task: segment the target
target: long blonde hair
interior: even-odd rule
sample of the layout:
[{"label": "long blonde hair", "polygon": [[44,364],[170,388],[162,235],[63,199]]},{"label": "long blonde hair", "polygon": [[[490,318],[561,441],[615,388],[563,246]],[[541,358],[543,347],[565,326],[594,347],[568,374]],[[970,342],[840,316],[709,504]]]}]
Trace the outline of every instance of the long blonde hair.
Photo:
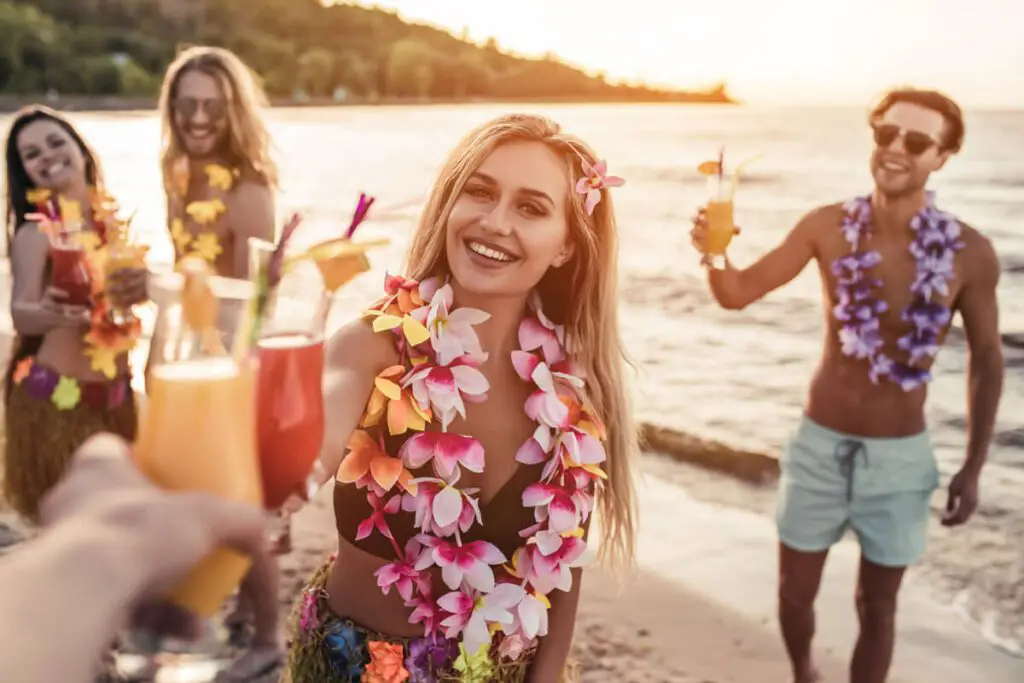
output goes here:
[{"label": "long blonde hair", "polygon": [[277,182],[277,168],[270,155],[270,138],[260,110],[267,106],[267,99],[254,74],[235,54],[222,48],[197,46],[183,50],[168,68],[162,86],[159,104],[162,121],[162,143],[161,166],[165,187],[169,192],[173,187],[173,170],[177,161],[186,155],[174,118],[174,101],[181,78],[191,70],[198,71],[216,80],[225,99],[228,127],[227,162],[241,171],[243,178],[253,179],[273,187]]},{"label": "long blonde hair", "polygon": [[429,196],[410,246],[407,271],[410,278],[421,279],[448,271],[444,231],[452,208],[470,175],[497,146],[512,141],[533,141],[543,143],[565,161],[570,237],[575,247],[572,259],[561,268],[549,270],[538,286],[546,315],[565,326],[567,343],[587,380],[588,396],[607,429],[607,482],[599,495],[598,508],[602,517],[600,554],[619,570],[633,563],[637,522],[636,499],[632,468],[639,447],[631,407],[631,398],[625,373],[629,362],[621,340],[618,319],[618,238],[612,200],[607,190],[591,216],[585,214],[583,196],[572,190],[576,180],[583,174],[581,157],[593,165],[598,159],[584,142],[563,133],[557,124],[543,117],[528,115],[504,115],[477,128],[462,139],[445,162]]}]

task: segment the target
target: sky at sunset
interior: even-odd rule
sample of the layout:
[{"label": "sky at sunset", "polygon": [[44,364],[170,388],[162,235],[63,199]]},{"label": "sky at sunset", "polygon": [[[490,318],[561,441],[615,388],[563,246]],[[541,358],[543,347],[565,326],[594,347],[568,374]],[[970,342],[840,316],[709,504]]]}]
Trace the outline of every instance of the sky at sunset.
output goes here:
[{"label": "sky at sunset", "polygon": [[727,80],[731,93],[750,102],[806,102],[863,104],[887,86],[906,83],[943,89],[969,106],[1024,107],[1024,44],[1019,35],[1024,22],[1024,0],[720,0],[697,2],[690,0],[582,0],[384,0],[365,4],[398,11],[407,20],[434,24],[459,34],[465,26],[474,41],[494,36],[502,47],[533,56],[550,51],[590,71],[603,70],[612,78],[640,78],[656,84],[678,87],[696,87],[720,80]]}]

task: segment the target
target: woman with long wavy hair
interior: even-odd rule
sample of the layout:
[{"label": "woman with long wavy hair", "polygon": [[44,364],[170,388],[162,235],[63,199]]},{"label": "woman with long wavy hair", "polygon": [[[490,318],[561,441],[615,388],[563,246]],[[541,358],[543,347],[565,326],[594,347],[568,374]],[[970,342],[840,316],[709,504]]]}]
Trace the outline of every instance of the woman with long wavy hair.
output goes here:
[{"label": "woman with long wavy hair", "polygon": [[[249,276],[249,237],[272,241],[275,234],[275,196],[278,172],[270,153],[270,137],[261,112],[268,104],[255,75],[234,53],[219,47],[192,47],[181,52],[165,73],[159,104],[162,122],[161,168],[167,200],[168,227],[178,261],[187,256],[198,256],[209,262],[218,276],[243,279]],[[232,669],[232,674],[241,678],[265,674],[282,663],[276,594],[279,572],[275,562],[257,562],[239,590],[236,610],[226,618],[235,646],[248,645],[247,651]],[[290,534],[286,527],[278,539],[278,552],[290,551]],[[249,622],[255,627],[250,635]]]},{"label": "woman with long wavy hair", "polygon": [[406,277],[388,276],[383,299],[331,338],[326,353],[324,401],[329,420],[320,465],[333,474],[338,551],[307,583],[295,611],[288,666],[293,683],[366,680],[468,680],[553,682],[570,678],[569,656],[593,509],[600,511],[601,553],[620,567],[632,563],[636,522],[631,469],[637,446],[618,320],[617,229],[608,187],[619,184],[589,147],[544,117],[508,114],[471,131],[447,158],[433,187],[411,245]]},{"label": "woman with long wavy hair", "polygon": [[[136,432],[136,411],[127,356],[122,354],[108,373],[100,372],[91,361],[85,337],[94,320],[84,300],[71,305],[68,292],[48,286],[54,264],[50,238],[35,217],[41,203],[51,207],[77,205],[83,232],[104,241],[108,226],[99,207],[104,200],[102,171],[97,157],[76,128],[63,116],[48,108],[35,106],[16,113],[5,142],[8,256],[12,275],[11,314],[16,335],[5,379],[4,497],[11,506],[29,520],[34,520],[41,497],[59,481],[73,452],[93,433],[109,431],[131,440]],[[109,278],[106,291],[126,305],[147,299],[146,268],[125,268]]]},{"label": "woman with long wavy hair", "polygon": [[272,240],[275,232],[274,196],[278,172],[270,154],[270,138],[261,113],[267,102],[253,73],[230,51],[215,47],[193,47],[182,51],[166,72],[159,101],[162,123],[161,169],[167,200],[168,225],[175,248],[176,261],[188,254],[199,254],[211,263],[219,276],[245,278],[248,271],[248,237]]}]

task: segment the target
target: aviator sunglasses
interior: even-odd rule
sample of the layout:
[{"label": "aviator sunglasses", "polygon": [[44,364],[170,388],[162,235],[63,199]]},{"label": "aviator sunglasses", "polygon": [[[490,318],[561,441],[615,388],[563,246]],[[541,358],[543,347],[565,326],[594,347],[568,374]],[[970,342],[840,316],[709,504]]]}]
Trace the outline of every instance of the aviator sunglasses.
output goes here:
[{"label": "aviator sunglasses", "polygon": [[226,108],[224,100],[219,98],[204,99],[200,99],[193,97],[179,97],[174,99],[173,106],[176,112],[187,120],[193,119],[200,109],[212,120],[217,121],[223,118],[226,114]]},{"label": "aviator sunglasses", "polygon": [[912,156],[919,156],[932,147],[939,144],[937,140],[926,134],[918,131],[908,130],[894,124],[876,123],[872,125],[874,140],[877,145],[882,148],[887,148],[899,137],[903,137],[903,145],[907,153]]}]

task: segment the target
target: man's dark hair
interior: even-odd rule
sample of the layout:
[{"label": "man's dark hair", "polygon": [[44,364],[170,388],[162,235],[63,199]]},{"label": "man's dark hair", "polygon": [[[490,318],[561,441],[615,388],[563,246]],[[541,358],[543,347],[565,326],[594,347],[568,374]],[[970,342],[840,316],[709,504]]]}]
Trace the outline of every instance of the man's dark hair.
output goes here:
[{"label": "man's dark hair", "polygon": [[899,88],[887,91],[870,113],[869,119],[872,123],[878,120],[894,105],[901,102],[913,104],[932,110],[942,115],[947,124],[942,149],[954,153],[959,152],[963,144],[965,133],[965,128],[961,107],[952,99],[939,91],[913,88]]}]

